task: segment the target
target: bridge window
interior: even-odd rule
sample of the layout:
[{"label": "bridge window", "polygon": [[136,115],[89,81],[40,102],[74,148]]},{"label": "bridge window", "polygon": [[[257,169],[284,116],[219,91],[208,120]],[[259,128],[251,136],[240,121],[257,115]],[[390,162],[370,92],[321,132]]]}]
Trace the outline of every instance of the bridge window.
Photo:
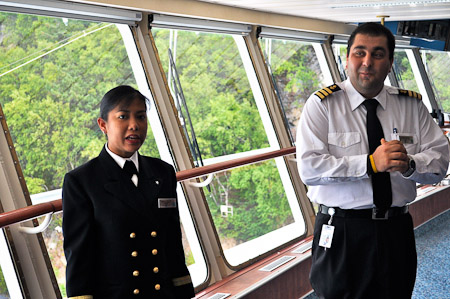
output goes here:
[{"label": "bridge window", "polygon": [[[399,87],[403,89],[413,90],[419,93],[419,90],[413,70],[410,61],[411,54],[411,50],[407,50],[399,49],[400,50],[395,50],[394,54],[394,58],[393,69],[395,73],[398,83]],[[410,55],[407,54],[410,53]]]},{"label": "bridge window", "polygon": [[440,109],[444,112],[450,112],[450,87],[448,83],[450,80],[450,75],[448,71],[450,68],[450,56],[448,52],[441,51],[425,50],[421,50],[420,52],[426,71],[431,83],[436,100]]},{"label": "bridge window", "polygon": [[422,94],[422,101],[427,107],[430,112],[432,111],[432,105],[428,96],[427,90],[424,84],[424,79],[425,73],[420,71],[422,63],[420,57],[419,51],[416,49],[403,49],[398,46],[394,53],[394,58],[393,71],[396,77],[399,88],[411,90],[418,92]]},{"label": "bridge window", "polygon": [[[0,87],[1,102],[19,159],[33,204],[61,198],[61,187],[65,173],[81,165],[99,154],[106,140],[97,126],[96,120],[99,115],[99,103],[104,93],[115,86],[126,84],[137,88],[150,99],[149,119],[150,123],[147,139],[139,153],[161,158],[172,164],[171,158],[163,131],[131,33],[128,26],[105,23],[98,23],[61,18],[56,18],[0,12]],[[49,227],[43,234],[46,246],[61,293],[65,296],[65,261],[61,228],[62,218],[60,214],[55,216]],[[187,262],[190,267],[205,268],[205,261],[199,249],[198,239],[182,192],[178,192],[184,244]],[[194,281],[203,281],[207,278],[204,270],[201,278],[193,274]]]},{"label": "bridge window", "polygon": [[17,274],[13,264],[12,260],[9,255],[4,253],[9,252],[9,248],[7,240],[4,231],[0,231],[0,294],[0,298],[23,298]]},{"label": "bridge window", "polygon": [[[206,165],[274,150],[280,148],[243,37],[239,35],[156,28],[152,27],[152,32],[162,65],[168,79],[182,128],[192,154],[195,166]],[[284,159],[276,159],[216,174],[210,185],[202,189],[226,260],[230,266],[238,266],[300,236],[305,233],[305,225]]]},{"label": "bridge window", "polygon": [[295,143],[297,123],[298,123],[302,109],[306,101],[313,92],[333,83],[320,44],[309,42],[268,38],[260,38],[260,44],[265,56],[266,63],[269,69],[275,91],[282,106],[285,118],[285,124],[289,130],[292,143]]},{"label": "bridge window", "polygon": [[337,66],[342,80],[346,80],[347,78],[346,63],[347,65],[347,47],[346,43],[347,41],[346,40],[339,43],[333,43],[332,46],[333,51]]}]

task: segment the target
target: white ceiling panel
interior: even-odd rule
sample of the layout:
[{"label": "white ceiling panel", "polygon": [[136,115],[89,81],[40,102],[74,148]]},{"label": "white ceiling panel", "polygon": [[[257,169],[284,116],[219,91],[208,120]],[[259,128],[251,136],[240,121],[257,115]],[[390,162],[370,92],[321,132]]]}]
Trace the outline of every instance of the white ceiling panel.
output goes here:
[{"label": "white ceiling panel", "polygon": [[349,23],[354,23],[372,21],[380,21],[379,15],[387,15],[386,21],[425,20],[450,19],[450,0],[427,0],[405,1],[394,0],[380,1],[346,0],[331,0],[325,1],[319,0],[315,1],[311,0],[200,0],[200,1],[255,10],[283,14],[312,18]]}]

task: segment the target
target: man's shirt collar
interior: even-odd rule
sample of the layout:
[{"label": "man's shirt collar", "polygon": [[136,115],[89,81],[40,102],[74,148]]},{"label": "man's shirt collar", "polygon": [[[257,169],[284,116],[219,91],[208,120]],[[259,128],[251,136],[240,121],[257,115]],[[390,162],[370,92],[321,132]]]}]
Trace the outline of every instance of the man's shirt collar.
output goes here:
[{"label": "man's shirt collar", "polygon": [[[349,78],[344,82],[344,84],[346,93],[350,102],[351,107],[352,111],[358,108],[366,99],[366,98],[361,95],[353,86]],[[385,111],[387,103],[386,90],[386,86],[383,87],[383,88],[377,96],[373,97],[375,99],[379,102],[380,105]]]}]

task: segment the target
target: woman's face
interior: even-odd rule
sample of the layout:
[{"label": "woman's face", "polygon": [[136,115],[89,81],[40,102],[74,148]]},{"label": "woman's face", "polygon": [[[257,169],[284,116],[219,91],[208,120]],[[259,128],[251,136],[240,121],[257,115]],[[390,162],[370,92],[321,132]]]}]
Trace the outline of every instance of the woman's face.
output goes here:
[{"label": "woman's face", "polygon": [[134,99],[127,107],[124,102],[120,102],[115,108],[108,113],[107,120],[100,118],[97,121],[100,128],[107,136],[108,142],[108,148],[114,153],[122,157],[127,158],[131,157],[141,146],[144,142],[147,134],[147,128],[148,126],[145,102],[139,99]]}]

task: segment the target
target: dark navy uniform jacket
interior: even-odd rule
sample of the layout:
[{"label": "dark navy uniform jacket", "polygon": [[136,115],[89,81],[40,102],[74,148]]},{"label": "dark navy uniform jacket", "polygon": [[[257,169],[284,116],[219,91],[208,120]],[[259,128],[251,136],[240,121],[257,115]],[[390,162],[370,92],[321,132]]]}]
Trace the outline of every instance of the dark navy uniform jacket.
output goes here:
[{"label": "dark navy uniform jacket", "polygon": [[68,297],[92,295],[94,299],[105,298],[111,299],[116,298],[172,298],[181,299],[194,297],[194,291],[186,265],[182,242],[178,208],[158,208],[158,198],[176,198],[176,177],[172,166],[158,159],[139,155],[138,188],[126,176],[121,168],[103,148],[99,156],[65,175],[63,187],[63,220],[64,250],[67,261],[66,276],[66,287]]}]

